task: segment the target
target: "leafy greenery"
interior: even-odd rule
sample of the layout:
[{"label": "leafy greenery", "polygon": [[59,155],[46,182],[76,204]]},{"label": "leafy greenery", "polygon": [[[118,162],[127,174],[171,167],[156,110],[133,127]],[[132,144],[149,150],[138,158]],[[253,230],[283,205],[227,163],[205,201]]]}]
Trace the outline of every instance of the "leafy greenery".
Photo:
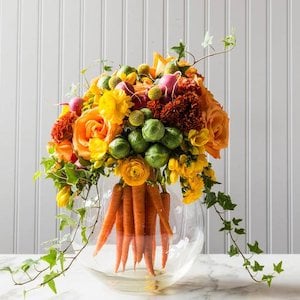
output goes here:
[{"label": "leafy greenery", "polygon": [[[225,218],[225,213],[233,210],[237,205],[233,203],[230,196],[222,192],[218,192],[217,194],[211,190],[216,182],[212,181],[211,178],[206,176],[202,173],[203,180],[205,185],[204,192],[205,193],[204,202],[207,208],[213,207],[215,211],[219,217],[222,223],[220,230],[225,232],[229,235],[231,242],[230,247],[228,251],[229,256],[233,256],[240,255],[243,259],[243,266],[249,274],[252,279],[256,282],[266,282],[270,287],[275,274],[279,274],[284,271],[282,268],[282,260],[277,264],[273,264],[273,273],[267,274],[262,273],[265,266],[254,260],[252,255],[249,257],[243,253],[239,246],[237,242],[237,236],[246,234],[245,229],[240,226],[242,219],[233,217],[232,219]],[[257,255],[263,253],[257,240],[253,244],[247,243],[247,247],[249,252]],[[211,165],[209,164],[208,168],[211,168]]]}]

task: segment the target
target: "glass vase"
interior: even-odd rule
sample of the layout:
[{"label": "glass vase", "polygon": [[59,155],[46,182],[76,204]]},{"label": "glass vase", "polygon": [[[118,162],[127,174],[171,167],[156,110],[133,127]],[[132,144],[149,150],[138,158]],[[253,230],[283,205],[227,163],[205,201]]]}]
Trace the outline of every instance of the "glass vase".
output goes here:
[{"label": "glass vase", "polygon": [[[89,242],[83,250],[79,257],[79,261],[104,283],[117,290],[131,292],[157,292],[171,286],[184,276],[192,266],[195,261],[202,250],[204,242],[204,230],[203,213],[200,201],[189,204],[182,203],[182,198],[179,184],[168,185],[167,190],[170,195],[170,206],[169,223],[172,230],[173,234],[169,239],[169,245],[167,253],[167,261],[164,268],[162,265],[162,248],[159,216],[156,217],[156,229],[152,252],[152,259],[155,275],[150,274],[145,263],[144,257],[138,264],[134,259],[133,242],[131,243],[125,268],[120,265],[119,269],[116,273],[115,266],[117,253],[116,248],[116,231],[114,226],[106,242],[97,255],[94,255],[95,246],[108,206],[113,186],[119,179],[116,177],[111,176],[108,178],[101,178],[98,185],[98,196],[94,194],[86,200],[76,200],[75,202],[77,207],[85,207],[86,211],[86,217],[83,224],[86,229],[85,236],[89,237]],[[74,237],[74,249],[80,249],[83,244],[82,233],[77,231]],[[97,219],[96,227],[92,227]],[[145,236],[145,240],[150,237]]]}]

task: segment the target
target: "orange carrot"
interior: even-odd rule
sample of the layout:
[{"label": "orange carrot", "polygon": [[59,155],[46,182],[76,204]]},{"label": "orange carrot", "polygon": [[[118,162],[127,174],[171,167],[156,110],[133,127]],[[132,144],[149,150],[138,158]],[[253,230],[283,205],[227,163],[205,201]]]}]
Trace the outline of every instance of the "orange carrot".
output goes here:
[{"label": "orange carrot", "polygon": [[142,258],[144,250],[144,237],[145,215],[145,184],[141,184],[143,185],[136,186],[132,186],[133,211],[134,217],[135,238],[136,252],[136,256],[137,262],[140,262]]},{"label": "orange carrot", "polygon": [[123,225],[124,233],[122,249],[122,255],[121,259],[123,266],[123,272],[125,269],[125,267],[128,257],[129,246],[132,239],[134,235],[134,230],[133,209],[132,194],[132,190],[131,186],[126,185],[123,189]]},{"label": "orange carrot", "polygon": [[123,207],[122,202],[116,214],[116,259],[115,272],[117,272],[118,271],[121,260],[122,251],[123,237]]},{"label": "orange carrot", "polygon": [[154,276],[155,276],[154,268],[154,264],[155,248],[155,239],[156,223],[156,219],[157,213],[155,208],[152,202],[149,198],[150,197],[146,197],[145,202],[145,228],[144,257],[145,263],[149,273]]},{"label": "orange carrot", "polygon": [[113,188],[111,198],[102,226],[97,240],[95,249],[93,254],[95,257],[99,251],[105,243],[112,229],[115,222],[117,212],[121,204],[122,198],[122,187],[120,184],[116,184]]},{"label": "orange carrot", "polygon": [[[161,221],[160,222],[160,231],[161,235],[162,255],[162,268],[165,268],[166,263],[168,258],[169,244],[169,237]],[[168,219],[169,219],[170,209],[170,194],[166,192],[162,192],[161,195],[162,203]]]},{"label": "orange carrot", "polygon": [[173,233],[168,221],[168,218],[165,211],[163,206],[161,197],[159,189],[157,184],[147,184],[146,186],[148,195],[154,206],[160,218],[161,223],[165,229],[167,234],[170,235],[174,234]]}]

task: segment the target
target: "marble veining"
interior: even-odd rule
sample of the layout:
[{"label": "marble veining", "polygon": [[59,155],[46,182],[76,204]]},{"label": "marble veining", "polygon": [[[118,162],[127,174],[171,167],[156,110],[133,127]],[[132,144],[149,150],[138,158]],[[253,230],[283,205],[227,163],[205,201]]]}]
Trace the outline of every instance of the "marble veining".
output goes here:
[{"label": "marble veining", "polygon": [[[117,299],[124,300],[135,299],[139,300],[146,299],[211,299],[215,300],[258,299],[270,299],[300,300],[300,255],[261,255],[257,257],[257,260],[264,265],[272,267],[272,263],[283,260],[283,267],[285,271],[274,280],[271,288],[264,284],[258,284],[252,281],[242,266],[242,261],[240,257],[231,258],[226,255],[200,255],[198,259],[188,274],[176,284],[166,289],[158,294],[137,294],[123,293],[113,290],[106,286],[100,281],[90,272],[77,263],[65,277],[57,280],[57,288],[59,292],[56,296],[47,288],[32,291],[26,299],[58,299],[63,300],[84,299]],[[0,300],[22,299],[22,287],[16,287],[11,283],[9,275],[5,273],[0,273]],[[32,256],[18,255],[19,256],[7,255],[0,255],[0,268],[8,264],[16,263]]]}]

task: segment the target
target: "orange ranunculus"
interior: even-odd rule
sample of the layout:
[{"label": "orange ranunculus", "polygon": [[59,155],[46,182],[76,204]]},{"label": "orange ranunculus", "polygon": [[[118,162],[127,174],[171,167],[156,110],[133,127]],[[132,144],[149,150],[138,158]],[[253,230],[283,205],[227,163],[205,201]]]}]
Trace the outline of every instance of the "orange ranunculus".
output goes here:
[{"label": "orange ranunculus", "polygon": [[150,168],[148,164],[146,163],[142,157],[129,157],[119,162],[119,165],[116,171],[118,175],[120,175],[123,179],[125,183],[131,186],[137,186],[143,184],[149,178],[150,174]]},{"label": "orange ranunculus", "polygon": [[48,144],[48,148],[53,147],[56,154],[59,160],[60,161],[71,162],[75,156],[73,149],[72,143],[68,140],[65,140],[59,143],[53,142],[49,142]]},{"label": "orange ranunculus", "polygon": [[220,150],[228,146],[229,130],[229,119],[227,113],[223,110],[221,106],[216,104],[209,107],[203,114],[205,126],[209,131],[209,140],[205,147],[206,151],[210,154],[215,158],[220,158]]},{"label": "orange ranunculus", "polygon": [[89,142],[91,138],[99,138],[103,140],[108,143],[112,141],[116,135],[120,133],[122,129],[121,126],[107,122],[103,118],[100,114],[97,106],[94,109],[88,110],[81,115],[76,121],[74,125],[73,140],[73,144],[75,152],[85,160],[90,160]]}]

